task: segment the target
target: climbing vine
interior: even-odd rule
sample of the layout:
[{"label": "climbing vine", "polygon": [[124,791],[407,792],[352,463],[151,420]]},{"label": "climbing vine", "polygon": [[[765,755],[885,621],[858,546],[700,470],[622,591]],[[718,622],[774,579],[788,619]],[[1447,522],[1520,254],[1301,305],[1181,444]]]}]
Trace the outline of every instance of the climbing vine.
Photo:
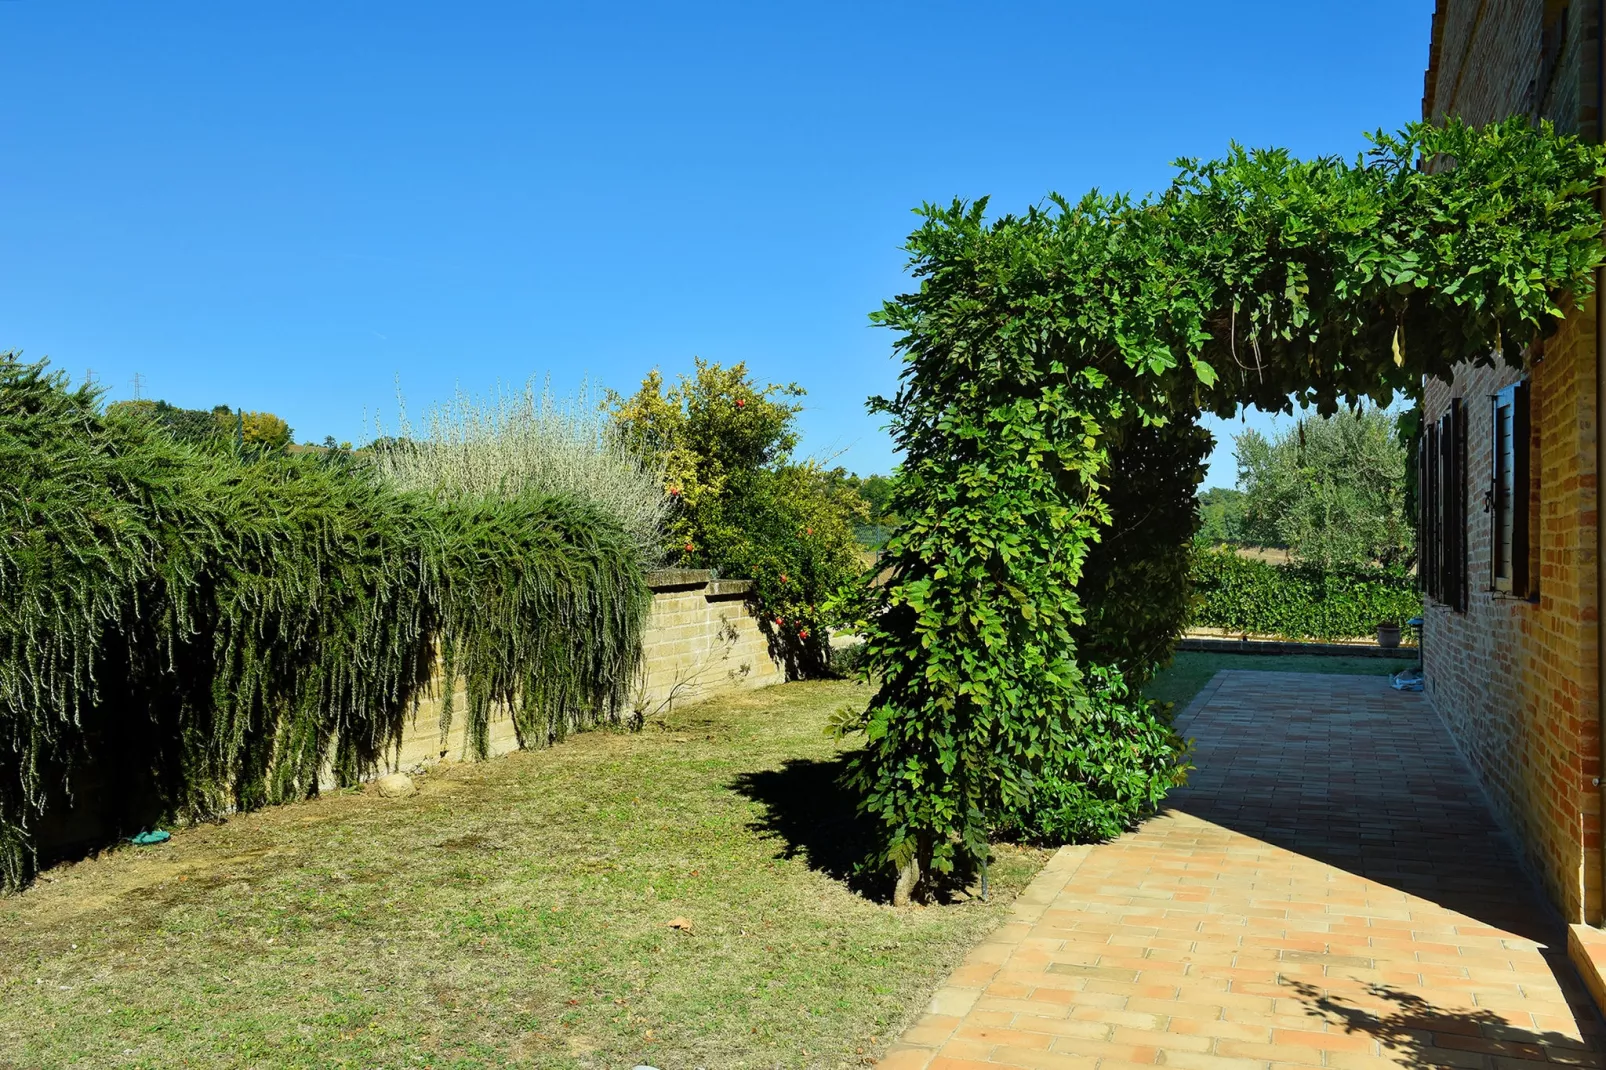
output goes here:
[{"label": "climbing vine", "polygon": [[989,221],[986,201],[929,207],[907,246],[918,289],[887,302],[873,319],[896,332],[904,365],[897,394],[871,403],[887,416],[905,462],[892,510],[905,520],[885,549],[891,576],[863,614],[868,670],[881,684],[861,722],[866,740],[847,777],[882,834],[872,864],[897,870],[899,899],[930,875],[985,864],[992,822],[1029,804],[1039,773],[1106,717],[1112,693],[1141,682],[1166,658],[1186,612],[1187,555],[1198,517],[1191,493],[1208,440],[1195,424],[1201,412],[1231,415],[1242,402],[1281,411],[1299,402],[1326,414],[1368,398],[1379,404],[1462,361],[1521,363],[1526,345],[1553,330],[1568,300],[1586,296],[1602,256],[1595,192],[1606,169],[1602,150],[1517,119],[1484,127],[1413,125],[1396,136],[1377,135],[1363,158],[1299,161],[1282,150],[1233,150],[1216,162],[1183,161],[1166,191],[1148,199],[1092,194]]}]

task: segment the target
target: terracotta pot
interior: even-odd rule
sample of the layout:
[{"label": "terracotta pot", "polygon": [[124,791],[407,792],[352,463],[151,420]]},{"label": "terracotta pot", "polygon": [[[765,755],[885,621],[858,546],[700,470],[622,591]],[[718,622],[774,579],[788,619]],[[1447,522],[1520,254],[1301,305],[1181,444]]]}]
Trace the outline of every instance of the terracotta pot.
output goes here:
[{"label": "terracotta pot", "polygon": [[1401,629],[1397,623],[1382,623],[1377,626],[1377,640],[1380,647],[1387,649],[1391,649],[1399,647],[1401,639]]}]

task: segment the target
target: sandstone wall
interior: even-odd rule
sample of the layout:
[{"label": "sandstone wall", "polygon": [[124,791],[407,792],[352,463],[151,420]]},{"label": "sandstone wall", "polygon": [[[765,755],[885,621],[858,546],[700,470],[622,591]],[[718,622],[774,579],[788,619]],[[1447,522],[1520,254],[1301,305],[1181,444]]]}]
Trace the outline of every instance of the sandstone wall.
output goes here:
[{"label": "sandstone wall", "polygon": [[[749,597],[749,581],[715,581],[707,571],[669,571],[649,576],[654,595],[644,639],[641,664],[630,710],[650,719],[677,705],[733,690],[760,687],[785,681],[785,670],[770,655]],[[104,844],[115,822],[108,822],[109,809],[129,805],[111,790],[106,768],[92,763],[74,773],[74,797],[58,794],[39,822],[36,842],[44,862]],[[378,772],[413,770],[446,757],[456,761],[467,756],[463,717],[457,716],[445,736],[440,730],[441,698],[425,701],[404,735],[399,753]],[[511,718],[503,716],[492,718],[489,751],[493,757],[518,749]],[[457,711],[463,710],[467,698],[459,687],[453,703]],[[326,770],[321,784],[325,791],[336,786]]]},{"label": "sandstone wall", "polygon": [[[770,656],[766,638],[759,627],[750,598],[750,580],[715,580],[704,570],[668,570],[648,577],[654,596],[643,640],[642,663],[632,699],[631,711],[649,719],[677,705],[728,691],[785,682],[784,668]],[[393,768],[407,770],[444,757],[456,760],[466,756],[462,717],[457,717],[443,740],[440,728],[441,699],[426,700],[406,734]],[[490,754],[499,755],[518,749],[511,719],[504,716],[491,721]],[[466,698],[459,687],[453,703],[461,711]]]}]

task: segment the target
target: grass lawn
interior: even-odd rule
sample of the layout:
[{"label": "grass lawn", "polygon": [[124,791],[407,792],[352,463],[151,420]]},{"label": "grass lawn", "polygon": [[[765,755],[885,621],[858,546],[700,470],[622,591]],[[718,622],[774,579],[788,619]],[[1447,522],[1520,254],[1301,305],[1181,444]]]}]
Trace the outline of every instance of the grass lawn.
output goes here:
[{"label": "grass lawn", "polygon": [[797,683],[688,708],[637,735],[597,731],[548,750],[432,771],[413,798],[390,801],[356,790],[178,832],[167,846],[115,850],[48,873],[32,891],[0,903],[0,1067],[80,1066],[535,1067],[841,1067],[870,1063],[920,1010],[947,973],[1000,918],[1049,852],[1002,846],[987,904],[963,895],[951,906],[896,910],[850,889],[847,873],[856,851],[850,809],[833,785],[839,749],[821,730],[838,705],[868,698],[857,684]]},{"label": "grass lawn", "polygon": [[1160,672],[1144,691],[1147,697],[1175,703],[1179,714],[1217,672],[1226,669],[1265,671],[1368,675],[1387,675],[1416,664],[1415,655],[1400,660],[1359,656],[1229,654],[1180,650],[1169,666]]}]

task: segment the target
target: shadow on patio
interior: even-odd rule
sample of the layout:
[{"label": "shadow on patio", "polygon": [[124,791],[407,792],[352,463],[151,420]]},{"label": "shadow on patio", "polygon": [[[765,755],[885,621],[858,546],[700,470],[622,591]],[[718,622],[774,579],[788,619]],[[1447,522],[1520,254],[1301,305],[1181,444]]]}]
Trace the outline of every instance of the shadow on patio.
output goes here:
[{"label": "shadow on patio", "polygon": [[1306,982],[1291,982],[1290,989],[1307,1004],[1308,1012],[1341,1029],[1347,1036],[1371,1038],[1378,1042],[1381,1056],[1398,1065],[1427,1068],[1488,1066],[1498,1057],[1508,1069],[1512,1062],[1557,1063],[1582,1066],[1600,1066],[1601,1056],[1586,1041],[1562,1031],[1532,1029],[1514,1025],[1492,1009],[1480,1008],[1454,1010],[1442,1008],[1417,994],[1382,984],[1368,984],[1358,999],[1335,994]]},{"label": "shadow on patio", "polygon": [[1394,691],[1382,677],[1230,670],[1219,674],[1178,721],[1178,731],[1195,738],[1195,768],[1187,785],[1167,798],[1168,807],[1432,902],[1524,938],[1566,946],[1563,924],[1537,901],[1537,893],[1517,866],[1511,845],[1492,818],[1481,790],[1424,695]]},{"label": "shadow on patio", "polygon": [[884,1066],[1107,1067],[1161,1064],[1199,1070],[1308,1066],[1355,1070],[1391,1066],[1502,1070],[1545,1063],[1600,1067],[1602,1024],[1565,954],[1565,927],[1526,879],[1438,718],[1420,695],[1393,692],[1380,677],[1230,671],[1219,673],[1177,725],[1196,740],[1195,773],[1158,816],[1109,844],[1065,850],[1025,898],[1041,912],[1003,930],[956,971]]}]

